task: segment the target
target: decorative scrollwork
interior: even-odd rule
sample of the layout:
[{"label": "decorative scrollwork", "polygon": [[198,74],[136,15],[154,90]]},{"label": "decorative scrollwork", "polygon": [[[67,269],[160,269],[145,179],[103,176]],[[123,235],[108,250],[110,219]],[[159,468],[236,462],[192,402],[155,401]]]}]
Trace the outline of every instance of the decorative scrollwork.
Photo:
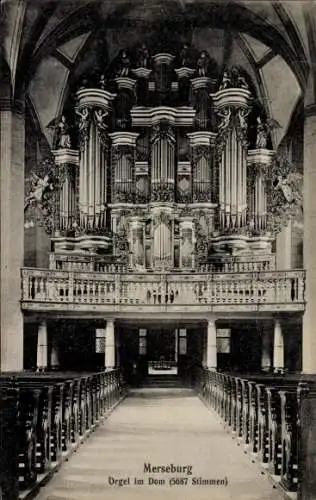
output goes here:
[{"label": "decorative scrollwork", "polygon": [[160,183],[156,183],[152,184],[151,191],[151,199],[152,201],[169,202],[174,200],[174,185],[171,183],[164,182]]},{"label": "decorative scrollwork", "polygon": [[116,255],[121,259],[121,262],[128,264],[129,260],[129,250],[128,233],[126,228],[122,228],[121,230],[113,234],[113,239],[115,250]]},{"label": "decorative scrollwork", "polygon": [[285,156],[276,156],[272,163],[271,167],[266,174],[267,182],[267,189],[268,197],[267,204],[269,214],[267,228],[271,233],[276,234],[282,230],[291,218],[302,214],[303,208],[303,175],[297,170],[296,166],[289,161]]},{"label": "decorative scrollwork", "polygon": [[45,229],[48,234],[52,234],[55,226],[55,217],[56,211],[57,195],[60,189],[61,185],[59,177],[53,157],[49,156],[42,162],[33,169],[29,177],[25,181],[25,200],[24,204],[25,224],[25,229],[32,227],[37,224]]},{"label": "decorative scrollwork", "polygon": [[160,123],[153,126],[152,129],[151,142],[153,143],[159,140],[163,140],[164,139],[169,141],[170,142],[175,143],[175,140],[174,131],[167,121],[161,121]]}]

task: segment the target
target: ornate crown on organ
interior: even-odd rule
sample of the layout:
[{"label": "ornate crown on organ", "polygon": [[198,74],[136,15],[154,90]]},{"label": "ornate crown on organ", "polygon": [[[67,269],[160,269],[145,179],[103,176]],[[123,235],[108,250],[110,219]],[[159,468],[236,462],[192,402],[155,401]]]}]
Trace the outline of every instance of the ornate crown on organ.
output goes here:
[{"label": "ornate crown on organ", "polygon": [[[274,259],[271,250],[271,243],[298,191],[299,176],[293,180],[293,171],[280,168],[278,183],[273,161],[270,131],[279,124],[266,118],[258,106],[251,80],[241,68],[230,68],[219,78],[215,62],[206,51],[198,52],[185,43],[178,54],[163,52],[152,54],[144,43],[132,58],[127,50],[122,50],[107,72],[98,76],[95,82],[84,81],[76,93],[76,103],[71,116],[60,116],[49,125],[55,129],[54,166],[40,174],[34,171],[25,205],[25,213],[36,205],[52,235],[53,249],[50,265],[62,268],[79,266],[94,270],[118,269],[171,271],[176,270],[230,269],[237,262],[240,270],[272,268]],[[269,211],[275,200],[282,207],[278,226]]]}]

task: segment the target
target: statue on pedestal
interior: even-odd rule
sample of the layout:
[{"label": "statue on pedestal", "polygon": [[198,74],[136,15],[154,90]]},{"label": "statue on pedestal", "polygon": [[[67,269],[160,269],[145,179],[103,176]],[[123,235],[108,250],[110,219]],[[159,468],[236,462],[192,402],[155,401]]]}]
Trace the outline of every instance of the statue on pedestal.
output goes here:
[{"label": "statue on pedestal", "polygon": [[277,121],[272,118],[267,119],[264,124],[260,116],[258,116],[257,119],[257,128],[256,145],[256,149],[265,149],[267,148],[268,136],[270,132],[274,129],[279,128],[281,128],[281,126]]},{"label": "statue on pedestal", "polygon": [[231,87],[231,80],[229,76],[228,71],[224,71],[223,77],[220,85],[219,90],[223,90],[228,88]]},{"label": "statue on pedestal", "polygon": [[71,141],[69,132],[70,128],[67,123],[66,118],[63,114],[61,117],[58,117],[52,120],[47,127],[48,128],[53,128],[51,129],[57,130],[57,138],[56,145],[57,149],[64,149],[71,148]]},{"label": "statue on pedestal", "polygon": [[128,77],[130,73],[131,62],[127,52],[126,50],[122,50],[120,54],[120,57],[118,62],[118,66],[117,77]]},{"label": "statue on pedestal", "polygon": [[150,65],[150,57],[149,50],[144,42],[139,50],[138,49],[137,66],[139,68],[144,68],[148,69]]},{"label": "statue on pedestal", "polygon": [[206,51],[202,51],[199,56],[198,60],[197,61],[197,76],[200,77],[206,77],[208,73],[209,56]]},{"label": "statue on pedestal", "polygon": [[179,55],[180,65],[182,67],[190,67],[192,62],[191,59],[190,55],[190,51],[189,44],[185,42],[186,43],[184,43]]},{"label": "statue on pedestal", "polygon": [[256,149],[266,149],[267,145],[267,131],[265,126],[262,122],[262,121],[259,115],[257,118],[257,128],[256,145]]}]

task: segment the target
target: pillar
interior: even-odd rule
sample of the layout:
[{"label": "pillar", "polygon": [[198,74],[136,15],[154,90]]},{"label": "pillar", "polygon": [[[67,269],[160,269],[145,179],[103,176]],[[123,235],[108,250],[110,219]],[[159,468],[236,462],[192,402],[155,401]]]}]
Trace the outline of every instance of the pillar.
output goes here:
[{"label": "pillar", "polygon": [[292,221],[290,220],[287,225],[283,228],[276,238],[276,268],[279,270],[287,270],[291,269],[292,265],[291,266],[292,260]]},{"label": "pillar", "polygon": [[306,302],[306,307],[303,319],[303,337],[302,341],[303,351],[303,373],[311,374],[316,373],[316,336],[315,332],[316,320],[316,258],[315,245],[316,223],[316,171],[315,167],[316,147],[316,102],[305,110],[304,139],[304,185],[303,189],[304,197],[304,237],[303,241],[304,263],[304,267],[306,271],[305,298]]},{"label": "pillar", "polygon": [[207,351],[206,361],[206,365],[209,370],[216,370],[217,368],[217,354],[216,331],[216,324],[214,320],[210,320],[208,321],[207,330],[207,346],[206,353]]},{"label": "pillar", "polygon": [[1,323],[0,371],[19,371],[23,369],[23,316],[20,303],[21,295],[21,270],[24,258],[24,168],[25,146],[25,121],[22,103],[13,107],[9,100],[0,98],[0,190],[1,235],[2,233],[0,252],[1,262],[0,275],[1,309],[0,319]]},{"label": "pillar", "polygon": [[262,371],[268,372],[270,371],[272,366],[271,351],[271,344],[272,338],[270,330],[267,328],[263,328],[262,331],[262,346],[261,363],[261,367]]},{"label": "pillar", "polygon": [[45,371],[47,368],[47,358],[48,358],[47,354],[48,350],[47,333],[47,322],[44,320],[39,323],[38,329],[37,350],[37,371]]},{"label": "pillar", "polygon": [[273,355],[273,364],[274,372],[283,372],[284,368],[284,341],[282,329],[281,324],[279,320],[275,320],[274,325],[274,332]]},{"label": "pillar", "polygon": [[115,339],[114,320],[110,319],[106,321],[105,340],[105,368],[107,369],[111,369],[115,368],[115,350],[116,348],[115,343]]}]

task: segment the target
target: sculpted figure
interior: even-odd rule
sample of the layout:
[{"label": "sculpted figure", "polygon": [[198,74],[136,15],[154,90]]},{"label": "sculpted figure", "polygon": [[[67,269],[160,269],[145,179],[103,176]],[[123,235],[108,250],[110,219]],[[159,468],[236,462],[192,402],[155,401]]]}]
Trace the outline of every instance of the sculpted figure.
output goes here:
[{"label": "sculpted figure", "polygon": [[238,110],[238,116],[240,127],[243,131],[247,130],[247,126],[248,126],[246,118],[247,116],[247,110],[243,108],[242,108]]},{"label": "sculpted figure", "polygon": [[231,85],[231,80],[229,76],[227,71],[225,71],[223,75],[222,81],[220,85],[219,90],[223,90],[229,88]]},{"label": "sculpted figure", "polygon": [[180,66],[183,67],[189,67],[190,65],[190,59],[189,48],[189,44],[185,42],[180,52]]},{"label": "sculpted figure", "polygon": [[89,122],[89,110],[87,106],[84,107],[80,109],[76,108],[75,113],[80,117],[79,120],[79,131],[81,132],[85,132],[83,131],[87,130]]},{"label": "sculpted figure", "polygon": [[197,74],[198,76],[203,77],[207,76],[208,67],[209,59],[208,55],[206,51],[202,51],[197,61]]},{"label": "sculpted figure", "polygon": [[228,107],[224,109],[224,110],[219,112],[219,116],[222,118],[220,123],[218,127],[220,133],[224,132],[229,125],[230,123],[232,113],[230,108]]},{"label": "sculpted figure", "polygon": [[131,62],[126,50],[122,50],[120,57],[118,73],[117,74],[118,77],[128,77],[130,72],[130,70]]},{"label": "sculpted figure", "polygon": [[52,190],[53,189],[53,185],[51,183],[49,179],[49,175],[47,173],[44,178],[40,178],[37,174],[33,173],[32,178],[33,188],[28,197],[26,198],[24,206],[24,211],[28,208],[30,204],[34,202],[37,203],[41,203],[45,192],[48,189]]},{"label": "sculpted figure", "polygon": [[95,109],[94,116],[96,125],[99,130],[100,131],[104,132],[107,130],[107,126],[105,122],[105,118],[107,117],[108,113],[101,110],[103,109],[99,108],[96,111]]},{"label": "sculpted figure", "polygon": [[138,67],[147,68],[149,67],[150,63],[150,56],[149,51],[145,43],[144,42],[138,52],[137,65]]},{"label": "sculpted figure", "polygon": [[265,126],[262,122],[262,121],[259,115],[257,118],[257,129],[256,144],[256,148],[259,149],[265,149],[267,146],[267,131]]},{"label": "sculpted figure", "polygon": [[67,123],[66,118],[63,114],[61,117],[58,117],[52,120],[47,127],[48,128],[57,129],[58,133],[57,142],[56,147],[59,149],[71,148],[71,143],[69,131],[69,127]]}]

